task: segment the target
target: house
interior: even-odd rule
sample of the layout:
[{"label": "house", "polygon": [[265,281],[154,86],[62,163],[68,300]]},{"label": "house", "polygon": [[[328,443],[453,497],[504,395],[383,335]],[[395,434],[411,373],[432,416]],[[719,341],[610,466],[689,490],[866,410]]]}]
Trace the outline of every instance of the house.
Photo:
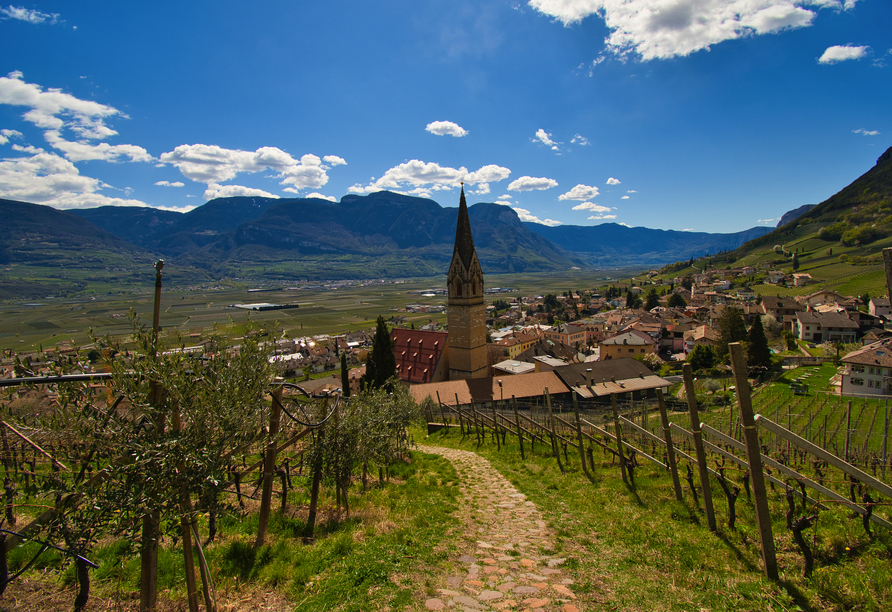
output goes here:
[{"label": "house", "polygon": [[652,372],[646,365],[634,359],[626,358],[620,358],[607,361],[589,362],[581,364],[573,364],[555,369],[555,373],[560,377],[564,384],[582,398],[604,398],[617,394],[621,400],[626,393],[630,394],[630,399],[639,399],[655,396],[655,390],[659,389],[666,393],[670,383]]},{"label": "house", "polygon": [[699,345],[714,346],[718,346],[720,339],[720,334],[718,330],[714,328],[702,325],[684,333],[684,343],[685,353],[688,354],[692,352],[695,346]]},{"label": "house", "polygon": [[493,377],[447,381],[417,385],[412,385],[408,390],[418,404],[429,397],[435,402],[439,400],[446,404],[455,405],[457,398],[458,404],[465,405],[470,403],[485,404],[496,402],[510,401],[513,396],[516,400],[545,397],[546,388],[552,397],[570,393],[569,389],[554,372],[541,372],[513,376]]},{"label": "house", "polygon": [[841,376],[842,381],[841,388],[841,395],[887,395],[892,394],[892,352],[892,339],[885,339],[869,345],[845,355],[841,360],[844,366]]},{"label": "house", "polygon": [[773,284],[777,284],[784,279],[785,275],[783,271],[776,270],[772,270],[767,273],[766,278],[766,282]]},{"label": "house", "polygon": [[494,376],[527,374],[536,371],[536,365],[532,363],[516,361],[509,359],[493,365]]},{"label": "house", "polygon": [[408,384],[421,384],[446,380],[449,373],[449,360],[448,333],[439,332],[394,328],[391,333],[391,337],[394,343],[394,354],[396,361],[397,373],[401,381]]},{"label": "house", "polygon": [[868,306],[868,311],[870,315],[886,318],[884,319],[892,318],[892,305],[891,307],[889,298],[870,298]]},{"label": "house", "polygon": [[784,329],[792,331],[795,321],[795,316],[797,312],[804,309],[802,305],[793,298],[774,296],[763,296],[761,307],[764,314],[771,316],[783,325]]},{"label": "house", "polygon": [[816,343],[839,341],[845,343],[855,343],[858,333],[859,325],[848,317],[845,313],[837,312],[809,312],[797,312],[795,326],[793,332],[802,341]]},{"label": "house", "polygon": [[827,290],[821,290],[803,298],[805,303],[808,308],[812,308],[824,304],[833,303],[843,305],[851,300],[833,291]]},{"label": "house", "polygon": [[793,273],[793,285],[797,287],[804,286],[810,284],[813,280],[812,276],[807,273]]},{"label": "house", "polygon": [[600,359],[605,360],[640,355],[655,354],[656,341],[649,335],[637,330],[632,329],[618,334],[604,340],[599,343]]},{"label": "house", "polygon": [[581,346],[585,344],[586,338],[586,331],[585,327],[564,323],[553,327],[544,333],[544,337],[549,340],[560,342],[568,346],[575,347],[577,343]]}]

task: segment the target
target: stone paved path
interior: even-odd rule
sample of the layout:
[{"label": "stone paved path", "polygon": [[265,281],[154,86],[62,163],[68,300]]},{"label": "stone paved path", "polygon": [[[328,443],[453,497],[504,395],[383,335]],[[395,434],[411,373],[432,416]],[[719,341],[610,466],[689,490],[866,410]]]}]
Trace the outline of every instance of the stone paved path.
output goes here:
[{"label": "stone paved path", "polygon": [[483,458],[472,452],[454,449],[419,446],[420,451],[442,455],[451,461],[459,474],[464,497],[459,515],[466,523],[464,531],[467,541],[459,545],[461,552],[456,565],[462,569],[444,578],[436,590],[436,597],[428,597],[423,604],[427,610],[453,610],[469,612],[519,610],[537,612],[579,612],[572,589],[573,581],[561,567],[565,560],[549,553],[553,548],[553,540],[546,524],[537,508]]}]

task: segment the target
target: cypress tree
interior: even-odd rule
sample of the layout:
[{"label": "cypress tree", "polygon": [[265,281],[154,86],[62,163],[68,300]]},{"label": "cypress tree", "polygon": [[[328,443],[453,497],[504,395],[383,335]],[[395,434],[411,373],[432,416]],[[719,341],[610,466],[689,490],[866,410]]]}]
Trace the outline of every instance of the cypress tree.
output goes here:
[{"label": "cypress tree", "polygon": [[762,322],[761,317],[757,317],[754,323],[751,327],[748,333],[747,354],[747,361],[749,366],[769,366],[771,362],[771,354],[765,334]]},{"label": "cypress tree", "polygon": [[349,370],[347,364],[346,357],[346,353],[342,353],[340,361],[341,373],[342,392],[344,397],[350,397],[350,393]]},{"label": "cypress tree", "polygon": [[396,361],[394,353],[394,343],[387,328],[384,318],[378,315],[376,330],[372,343],[372,348],[368,356],[364,378],[365,382],[365,388],[376,389],[385,387],[391,379],[396,376]]},{"label": "cypress tree", "polygon": [[743,341],[747,339],[747,332],[741,311],[737,308],[732,306],[728,306],[724,310],[718,320],[718,326],[720,334],[720,340],[716,352],[722,360],[729,354],[728,344]]}]

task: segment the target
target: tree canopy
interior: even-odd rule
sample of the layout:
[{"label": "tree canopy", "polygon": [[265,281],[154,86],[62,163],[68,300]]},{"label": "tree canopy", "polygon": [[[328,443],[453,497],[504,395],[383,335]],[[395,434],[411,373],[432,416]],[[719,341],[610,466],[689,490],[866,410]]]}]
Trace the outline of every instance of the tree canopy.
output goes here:
[{"label": "tree canopy", "polygon": [[391,379],[396,376],[396,361],[394,353],[394,343],[383,317],[379,315],[376,324],[376,331],[372,341],[372,348],[368,355],[364,380],[364,388],[369,389],[377,389],[386,387]]},{"label": "tree canopy", "polygon": [[687,306],[687,303],[684,299],[681,294],[677,293],[672,293],[669,297],[667,301],[667,306],[674,308],[683,308]]},{"label": "tree canopy", "polygon": [[747,352],[747,361],[749,366],[769,366],[771,362],[771,354],[760,316],[756,318],[748,333]]},{"label": "tree canopy", "polygon": [[747,340],[747,332],[741,311],[737,308],[732,306],[728,306],[724,310],[718,320],[718,327],[720,334],[720,340],[717,349],[717,353],[723,360],[729,351],[728,344],[735,342],[739,342]]}]

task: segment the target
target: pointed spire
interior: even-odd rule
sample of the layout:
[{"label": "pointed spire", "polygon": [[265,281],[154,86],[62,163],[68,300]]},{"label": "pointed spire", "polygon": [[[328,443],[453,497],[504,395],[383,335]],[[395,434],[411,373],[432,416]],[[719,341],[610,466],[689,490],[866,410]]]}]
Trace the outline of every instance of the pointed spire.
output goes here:
[{"label": "pointed spire", "polygon": [[475,251],[471,230],[469,215],[462,183],[459,211],[458,215],[454,253],[458,254],[465,268],[469,268]]}]

